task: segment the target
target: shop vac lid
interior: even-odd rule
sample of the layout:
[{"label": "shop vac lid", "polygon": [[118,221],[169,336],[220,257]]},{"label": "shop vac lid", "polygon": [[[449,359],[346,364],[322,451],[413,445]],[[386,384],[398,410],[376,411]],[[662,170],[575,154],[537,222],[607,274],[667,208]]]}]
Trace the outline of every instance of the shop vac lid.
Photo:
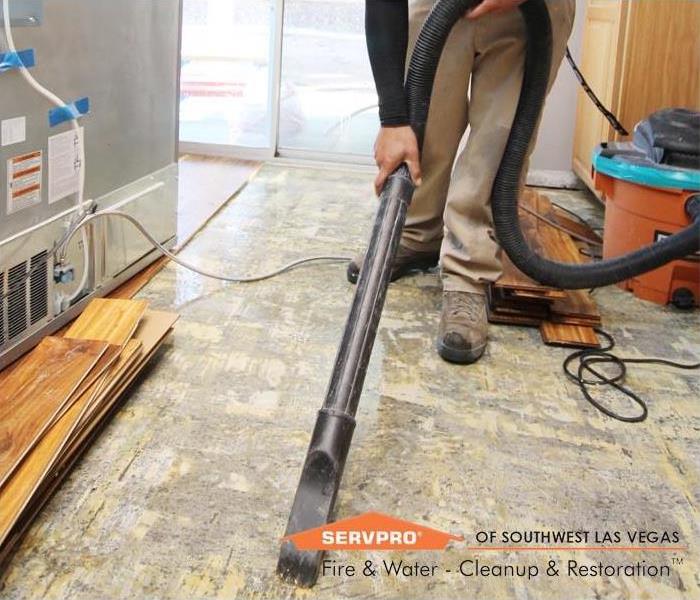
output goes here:
[{"label": "shop vac lid", "polygon": [[658,111],[639,123],[635,128],[631,142],[612,142],[599,145],[593,153],[593,166],[595,170],[612,177],[648,186],[690,190],[700,190],[700,112],[679,108],[672,108]]}]

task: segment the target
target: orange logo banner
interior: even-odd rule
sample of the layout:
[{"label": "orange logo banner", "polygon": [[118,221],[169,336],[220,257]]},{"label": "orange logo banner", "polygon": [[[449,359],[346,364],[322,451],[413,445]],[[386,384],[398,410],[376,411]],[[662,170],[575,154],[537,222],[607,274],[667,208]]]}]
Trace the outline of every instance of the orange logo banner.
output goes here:
[{"label": "orange logo banner", "polygon": [[450,534],[414,523],[375,512],[368,512],[361,515],[283,537],[282,542],[291,541],[300,551],[333,550],[443,550],[450,541],[463,541],[463,537]]}]

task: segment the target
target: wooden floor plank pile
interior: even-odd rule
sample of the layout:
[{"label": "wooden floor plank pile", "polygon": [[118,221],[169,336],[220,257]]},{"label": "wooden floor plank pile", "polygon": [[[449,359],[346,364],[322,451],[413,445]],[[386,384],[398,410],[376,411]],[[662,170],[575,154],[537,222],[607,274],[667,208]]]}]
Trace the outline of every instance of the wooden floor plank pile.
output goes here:
[{"label": "wooden floor plank pile", "polygon": [[[503,260],[503,273],[500,279],[487,290],[487,304],[489,321],[493,323],[538,327],[545,344],[578,347],[600,347],[594,328],[601,326],[601,319],[596,302],[587,290],[562,290],[542,285],[532,280],[516,268],[505,254]],[[591,247],[583,239],[601,241],[594,231],[584,224],[571,218],[568,214],[553,205],[547,197],[533,190],[527,190],[521,200],[520,220],[523,232],[531,247],[539,254],[555,261],[581,264],[589,260],[586,255],[591,255]]]},{"label": "wooden floor plank pile", "polygon": [[148,309],[146,301],[123,299],[97,299],[92,301],[77,320],[60,336],[47,337],[33,350],[0,374],[0,566],[4,563],[11,551],[50,496],[117,407],[125,390],[152,357],[172,329],[178,315]]}]

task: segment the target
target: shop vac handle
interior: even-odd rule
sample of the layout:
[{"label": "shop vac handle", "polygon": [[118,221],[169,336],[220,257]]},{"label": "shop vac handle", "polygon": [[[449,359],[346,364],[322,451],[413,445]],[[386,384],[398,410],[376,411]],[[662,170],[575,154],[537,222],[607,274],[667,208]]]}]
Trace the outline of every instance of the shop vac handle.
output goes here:
[{"label": "shop vac handle", "polygon": [[391,275],[392,266],[396,254],[407,212],[414,190],[408,167],[403,163],[388,179],[380,195],[379,206],[360,274],[350,312],[348,316],[323,406],[355,416],[365,376]]}]

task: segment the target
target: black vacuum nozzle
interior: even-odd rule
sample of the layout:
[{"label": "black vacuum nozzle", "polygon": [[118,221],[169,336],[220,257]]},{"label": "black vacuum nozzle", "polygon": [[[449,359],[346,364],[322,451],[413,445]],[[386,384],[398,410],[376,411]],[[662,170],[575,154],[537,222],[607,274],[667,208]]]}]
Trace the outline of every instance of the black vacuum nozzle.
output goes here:
[{"label": "black vacuum nozzle", "polygon": [[[330,521],[355,426],[355,419],[346,413],[336,413],[328,409],[320,409],[295,497],[285,534],[286,536],[322,526]],[[312,587],[316,582],[323,554],[323,551],[305,551],[297,549],[292,541],[287,540],[283,542],[276,572],[285,580],[301,587]]]}]

